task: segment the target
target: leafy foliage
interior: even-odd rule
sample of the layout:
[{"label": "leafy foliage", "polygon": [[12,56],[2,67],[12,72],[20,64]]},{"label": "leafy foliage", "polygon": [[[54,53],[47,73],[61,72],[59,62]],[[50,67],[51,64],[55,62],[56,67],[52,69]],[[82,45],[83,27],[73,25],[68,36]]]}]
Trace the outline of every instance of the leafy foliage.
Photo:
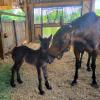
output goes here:
[{"label": "leafy foliage", "polygon": [[100,16],[100,9],[96,9],[95,11],[98,16]]}]

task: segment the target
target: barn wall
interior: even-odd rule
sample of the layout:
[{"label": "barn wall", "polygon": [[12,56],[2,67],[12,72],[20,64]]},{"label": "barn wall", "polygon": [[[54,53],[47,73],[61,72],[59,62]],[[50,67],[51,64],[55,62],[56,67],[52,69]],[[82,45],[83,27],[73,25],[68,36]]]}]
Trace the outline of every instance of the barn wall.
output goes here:
[{"label": "barn wall", "polygon": [[15,26],[16,34],[17,41],[17,45],[20,45],[26,41],[28,40],[26,39],[28,39],[26,34],[25,31],[25,22],[15,22]]},{"label": "barn wall", "polygon": [[14,31],[13,26],[13,22],[9,21],[7,22],[2,22],[2,34],[3,46],[3,50],[4,54],[11,50],[14,46],[16,46],[15,42]]},{"label": "barn wall", "polygon": [[9,52],[16,46],[22,45],[23,43],[28,41],[28,38],[26,37],[28,37],[25,31],[25,22],[21,22],[11,21],[3,21],[1,22],[2,26],[2,33],[1,34],[2,38],[3,50],[4,55],[5,54]]}]

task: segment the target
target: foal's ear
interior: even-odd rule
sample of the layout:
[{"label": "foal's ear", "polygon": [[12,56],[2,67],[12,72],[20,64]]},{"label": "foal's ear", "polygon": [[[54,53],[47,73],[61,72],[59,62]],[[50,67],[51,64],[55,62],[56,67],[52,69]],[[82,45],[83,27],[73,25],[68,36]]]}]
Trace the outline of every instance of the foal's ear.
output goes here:
[{"label": "foal's ear", "polygon": [[52,37],[52,35],[51,35],[48,37],[48,41],[51,41]]}]

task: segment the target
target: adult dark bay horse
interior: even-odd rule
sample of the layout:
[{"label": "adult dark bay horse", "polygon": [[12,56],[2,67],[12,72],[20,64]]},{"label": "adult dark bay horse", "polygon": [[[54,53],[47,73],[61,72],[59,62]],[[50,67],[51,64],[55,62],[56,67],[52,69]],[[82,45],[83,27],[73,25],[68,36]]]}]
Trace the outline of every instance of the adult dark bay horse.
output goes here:
[{"label": "adult dark bay horse", "polygon": [[77,83],[78,75],[78,69],[80,68],[81,64],[81,57],[80,55],[85,51],[89,53],[91,57],[91,61],[92,77],[92,84],[90,85],[95,86],[97,86],[95,71],[96,67],[96,62],[97,54],[99,53],[100,47],[100,17],[98,16],[93,12],[90,12],[80,17],[68,24],[61,27],[56,33],[56,34],[53,39],[51,47],[49,50],[50,54],[53,56],[51,57],[56,57],[58,58],[62,56],[65,51],[68,51],[71,45],[74,47],[74,52],[76,60],[75,67],[76,67],[75,70],[75,74],[73,82],[72,80],[72,85],[75,85]]}]

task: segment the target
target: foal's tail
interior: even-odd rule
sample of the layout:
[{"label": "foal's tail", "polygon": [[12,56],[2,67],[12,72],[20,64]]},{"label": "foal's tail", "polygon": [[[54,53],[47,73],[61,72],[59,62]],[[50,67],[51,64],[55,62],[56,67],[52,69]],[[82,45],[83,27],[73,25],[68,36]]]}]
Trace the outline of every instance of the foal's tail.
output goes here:
[{"label": "foal's tail", "polygon": [[14,56],[15,52],[17,48],[18,47],[14,47],[11,52],[12,57],[13,61],[15,57]]}]

